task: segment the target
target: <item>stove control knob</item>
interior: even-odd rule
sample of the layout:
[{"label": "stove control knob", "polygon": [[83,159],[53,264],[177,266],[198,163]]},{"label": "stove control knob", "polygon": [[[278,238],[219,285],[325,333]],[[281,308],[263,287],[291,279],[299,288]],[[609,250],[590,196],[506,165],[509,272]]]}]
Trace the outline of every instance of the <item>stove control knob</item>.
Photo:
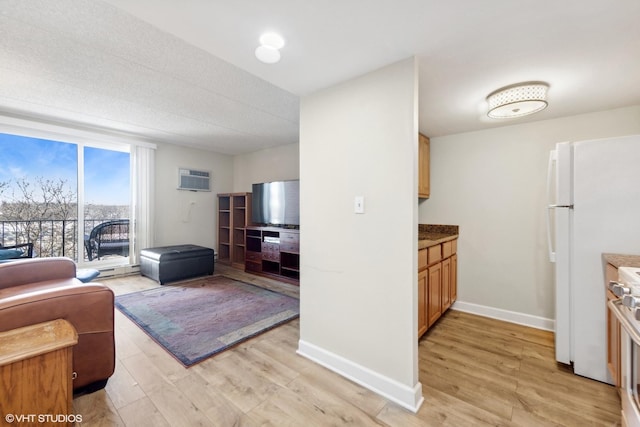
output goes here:
[{"label": "stove control knob", "polygon": [[632,308],[640,307],[640,298],[637,297],[632,295],[624,295],[622,301],[623,305],[627,307]]},{"label": "stove control knob", "polygon": [[629,288],[617,282],[610,282],[609,284],[609,288],[616,296],[621,297],[626,296],[624,295],[629,295],[631,292]]},{"label": "stove control knob", "polygon": [[613,291],[616,286],[620,286],[620,283],[612,280],[608,282],[608,286],[607,286],[610,291]]},{"label": "stove control knob", "polygon": [[640,321],[640,307],[639,309],[638,307],[634,309],[634,318],[639,321]]}]

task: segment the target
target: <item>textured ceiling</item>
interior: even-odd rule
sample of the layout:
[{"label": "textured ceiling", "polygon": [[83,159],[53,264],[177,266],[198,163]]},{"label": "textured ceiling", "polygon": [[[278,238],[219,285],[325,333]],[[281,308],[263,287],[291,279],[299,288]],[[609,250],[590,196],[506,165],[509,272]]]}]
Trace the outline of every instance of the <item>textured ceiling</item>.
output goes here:
[{"label": "textured ceiling", "polygon": [[101,2],[68,0],[56,1],[2,1],[0,19],[0,111],[15,115],[26,115],[132,133],[150,139],[200,147],[231,154],[298,142],[298,97],[209,54],[120,10]]},{"label": "textured ceiling", "polygon": [[[326,0],[273,0],[268,2],[205,0],[0,0],[0,108],[4,113],[34,116],[128,132],[154,139],[235,154],[298,141],[298,97],[413,55],[419,59],[420,130],[428,135],[437,136],[640,104],[640,0],[447,0]],[[549,82],[549,107],[540,113],[513,121],[499,121],[486,118],[485,95],[500,87],[529,79]],[[264,65],[252,56],[260,33],[270,29],[280,31],[287,40],[280,64]]]}]

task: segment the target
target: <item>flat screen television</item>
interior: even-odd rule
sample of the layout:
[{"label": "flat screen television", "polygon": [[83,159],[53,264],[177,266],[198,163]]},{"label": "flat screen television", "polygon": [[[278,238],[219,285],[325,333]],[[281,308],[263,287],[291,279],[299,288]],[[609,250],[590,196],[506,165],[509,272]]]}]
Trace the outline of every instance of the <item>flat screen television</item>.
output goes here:
[{"label": "flat screen television", "polygon": [[300,226],[299,201],[300,197],[299,184],[299,180],[290,180],[288,181],[280,181],[252,184],[252,219],[253,223],[258,224],[282,226]]}]

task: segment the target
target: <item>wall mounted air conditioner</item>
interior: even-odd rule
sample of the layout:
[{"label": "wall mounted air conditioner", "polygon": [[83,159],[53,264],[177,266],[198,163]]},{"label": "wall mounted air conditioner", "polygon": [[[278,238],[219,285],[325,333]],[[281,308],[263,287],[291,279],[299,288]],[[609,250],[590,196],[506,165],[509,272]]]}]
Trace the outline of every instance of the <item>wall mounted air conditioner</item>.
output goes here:
[{"label": "wall mounted air conditioner", "polygon": [[179,168],[178,185],[178,190],[201,191],[211,191],[210,186],[210,172],[183,168]]}]

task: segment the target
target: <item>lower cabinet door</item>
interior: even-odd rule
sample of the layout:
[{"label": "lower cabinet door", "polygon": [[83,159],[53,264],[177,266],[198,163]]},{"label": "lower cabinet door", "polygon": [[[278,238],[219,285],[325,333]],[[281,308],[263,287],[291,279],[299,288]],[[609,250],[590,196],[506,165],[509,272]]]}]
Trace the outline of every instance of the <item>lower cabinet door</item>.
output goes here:
[{"label": "lower cabinet door", "polygon": [[441,312],[443,313],[450,307],[451,303],[451,296],[450,292],[451,286],[451,280],[452,276],[451,271],[451,258],[446,258],[442,263],[442,284],[441,299],[442,303]]},{"label": "lower cabinet door", "polygon": [[427,317],[427,271],[426,269],[418,273],[418,339],[426,332],[428,328]]},{"label": "lower cabinet door", "polygon": [[438,263],[428,268],[428,308],[427,312],[428,316],[428,328],[441,316],[442,308],[441,298],[442,276],[442,263]]},{"label": "lower cabinet door", "polygon": [[452,305],[457,299],[457,254],[453,254],[451,258],[451,269],[450,292],[450,301]]}]

